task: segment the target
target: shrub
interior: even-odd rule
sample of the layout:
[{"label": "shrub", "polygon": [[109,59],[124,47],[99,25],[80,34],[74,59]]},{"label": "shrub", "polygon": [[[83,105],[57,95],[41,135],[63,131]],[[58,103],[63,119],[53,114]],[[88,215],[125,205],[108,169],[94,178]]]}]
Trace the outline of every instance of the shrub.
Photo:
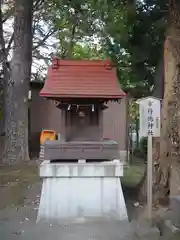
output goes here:
[{"label": "shrub", "polygon": [[147,138],[143,137],[145,138],[143,138],[140,140],[138,148],[135,148],[133,152],[133,155],[138,158],[141,158],[146,161],[147,157]]},{"label": "shrub", "polygon": [[144,156],[147,156],[147,137],[142,137],[144,138],[141,138],[139,145],[140,150]]}]

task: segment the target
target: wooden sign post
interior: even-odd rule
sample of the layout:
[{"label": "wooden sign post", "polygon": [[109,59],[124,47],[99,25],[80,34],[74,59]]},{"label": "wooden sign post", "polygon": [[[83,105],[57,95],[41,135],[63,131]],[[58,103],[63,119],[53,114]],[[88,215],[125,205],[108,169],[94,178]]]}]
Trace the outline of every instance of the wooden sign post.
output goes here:
[{"label": "wooden sign post", "polygon": [[148,138],[148,151],[147,156],[148,154],[147,159],[147,208],[148,214],[148,218],[151,222],[152,216],[152,195],[153,179],[153,172],[152,165],[153,167],[152,153],[152,135],[149,135]]},{"label": "wooden sign post", "polygon": [[153,192],[152,194],[153,182],[153,160],[152,156],[153,148],[152,150],[153,142],[153,137],[160,137],[160,109],[161,104],[159,99],[152,97],[149,97],[138,100],[137,102],[140,106],[139,108],[140,116],[140,138],[143,137],[147,137],[147,189],[147,208],[148,218],[151,223],[152,217],[152,200]]},{"label": "wooden sign post", "polygon": [[152,167],[153,165],[152,152],[153,136],[153,132],[154,120],[153,115],[152,102],[150,99],[148,102],[148,133],[147,150],[147,204],[148,218],[150,221],[151,223],[152,215],[152,196],[153,178],[153,171]]}]

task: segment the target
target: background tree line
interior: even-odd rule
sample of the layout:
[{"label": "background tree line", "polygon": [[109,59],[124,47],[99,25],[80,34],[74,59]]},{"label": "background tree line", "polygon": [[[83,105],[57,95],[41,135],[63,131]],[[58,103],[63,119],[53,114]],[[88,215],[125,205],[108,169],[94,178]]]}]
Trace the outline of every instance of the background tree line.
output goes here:
[{"label": "background tree line", "polygon": [[[28,101],[29,81],[34,80],[44,80],[46,73],[46,67],[51,61],[52,53],[62,58],[96,59],[109,57],[117,66],[117,74],[123,88],[133,99],[154,94],[163,97],[161,145],[160,164],[162,170],[161,185],[164,189],[169,179],[169,168],[171,164],[172,155],[179,159],[179,117],[178,112],[180,108],[179,103],[179,80],[179,45],[180,3],[176,0],[147,0],[141,1],[123,0],[119,1],[115,0],[72,0],[10,0],[1,2],[0,15],[0,49],[1,63],[0,70],[1,116],[4,123],[3,127],[6,138],[6,146],[3,161],[7,163],[13,163],[28,160]],[[167,115],[171,110],[171,116]]]}]

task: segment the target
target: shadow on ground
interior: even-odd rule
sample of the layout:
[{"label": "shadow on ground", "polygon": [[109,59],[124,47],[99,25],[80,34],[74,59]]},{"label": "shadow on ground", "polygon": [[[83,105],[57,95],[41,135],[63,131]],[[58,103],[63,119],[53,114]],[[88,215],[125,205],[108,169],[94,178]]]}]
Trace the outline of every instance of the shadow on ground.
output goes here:
[{"label": "shadow on ground", "polygon": [[[14,240],[19,239],[30,240],[34,239],[45,240],[54,239],[82,240],[86,239],[97,240],[110,240],[108,239],[117,240],[131,240],[129,224],[121,222],[106,222],[101,227],[101,223],[86,223],[82,229],[82,224],[78,224],[71,226],[57,226],[59,227],[48,225],[36,225],[36,219],[40,196],[41,184],[38,174],[37,165],[25,165],[10,167],[0,167],[0,195],[4,197],[0,204],[1,208],[0,213],[0,239],[5,240]],[[136,219],[136,209],[133,204],[137,201],[137,190],[135,186],[141,175],[142,169],[136,168],[137,171],[128,168],[127,174],[134,173],[133,177],[126,177],[122,180],[123,184],[122,185],[126,202],[129,218],[129,220]],[[133,184],[127,184],[127,179],[133,180]],[[60,229],[62,230],[60,235]]]}]

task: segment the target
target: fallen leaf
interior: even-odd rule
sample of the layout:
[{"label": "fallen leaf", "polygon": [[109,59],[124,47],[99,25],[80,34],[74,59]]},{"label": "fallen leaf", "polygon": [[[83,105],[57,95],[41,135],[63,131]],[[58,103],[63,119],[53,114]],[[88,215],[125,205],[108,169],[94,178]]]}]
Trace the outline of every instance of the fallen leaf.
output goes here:
[{"label": "fallen leaf", "polygon": [[133,204],[135,208],[136,207],[139,207],[140,203],[139,205],[139,202],[137,202]]},{"label": "fallen leaf", "polygon": [[21,231],[17,232],[13,232],[13,235],[20,235],[21,233]]}]

